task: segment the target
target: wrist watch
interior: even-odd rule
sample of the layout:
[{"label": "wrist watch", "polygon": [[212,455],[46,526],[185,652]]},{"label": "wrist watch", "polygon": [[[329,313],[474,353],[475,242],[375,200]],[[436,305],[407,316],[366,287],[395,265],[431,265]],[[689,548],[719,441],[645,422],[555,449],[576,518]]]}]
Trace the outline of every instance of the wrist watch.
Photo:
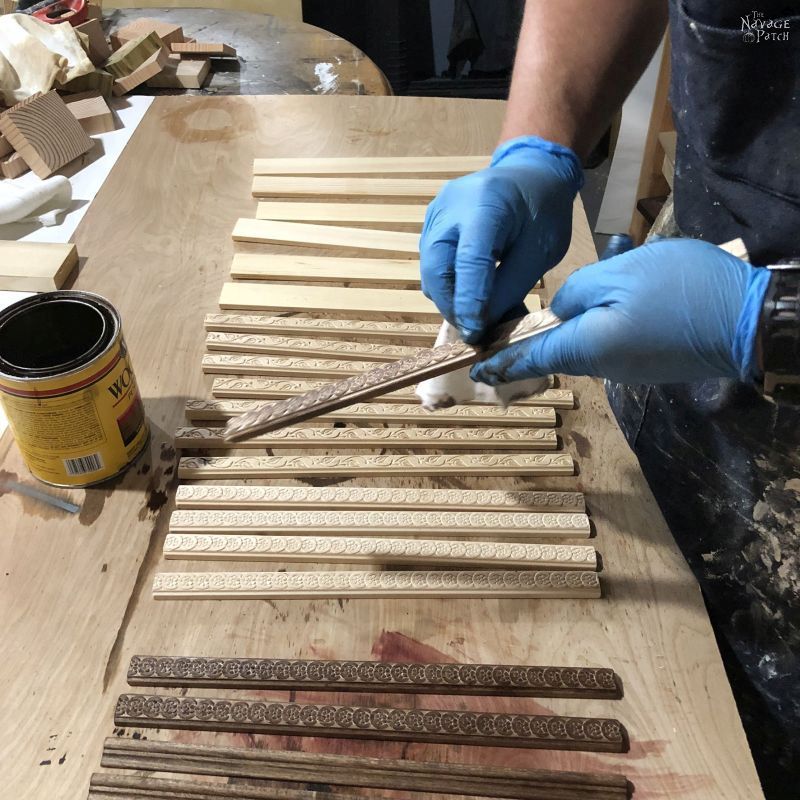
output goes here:
[{"label": "wrist watch", "polygon": [[763,391],[765,396],[779,403],[800,405],[800,259],[793,259],[767,267],[772,274],[763,303],[759,321],[758,340],[760,362],[763,373]]}]

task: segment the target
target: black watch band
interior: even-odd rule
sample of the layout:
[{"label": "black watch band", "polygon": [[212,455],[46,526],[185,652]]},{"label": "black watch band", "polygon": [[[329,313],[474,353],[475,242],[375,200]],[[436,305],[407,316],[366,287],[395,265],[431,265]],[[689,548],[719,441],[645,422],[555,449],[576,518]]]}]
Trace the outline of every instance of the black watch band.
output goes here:
[{"label": "black watch band", "polygon": [[771,277],[762,307],[759,323],[759,346],[764,379],[764,394],[779,403],[800,404],[800,260],[793,260],[768,267]]}]

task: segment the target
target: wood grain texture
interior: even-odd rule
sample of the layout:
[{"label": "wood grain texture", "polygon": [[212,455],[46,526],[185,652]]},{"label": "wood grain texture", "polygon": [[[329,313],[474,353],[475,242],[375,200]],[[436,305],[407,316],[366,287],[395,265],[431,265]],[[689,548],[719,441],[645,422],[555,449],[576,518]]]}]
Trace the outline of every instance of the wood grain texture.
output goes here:
[{"label": "wood grain texture", "polygon": [[223,310],[268,311],[300,311],[304,313],[323,312],[333,312],[341,314],[374,315],[386,314],[395,315],[409,315],[424,321],[441,321],[441,316],[433,303],[424,296],[421,291],[394,289],[325,287],[309,285],[305,286],[250,282],[228,282],[223,284],[218,306]]},{"label": "wood grain texture", "polygon": [[384,284],[407,284],[419,287],[420,282],[419,261],[407,259],[369,258],[352,257],[326,258],[277,254],[236,253],[231,264],[231,276],[236,279],[261,280],[301,283],[326,282],[346,282],[355,284],[380,286]]},{"label": "wood grain texture", "polygon": [[75,31],[86,36],[88,40],[88,54],[92,63],[96,66],[100,66],[108,59],[112,52],[111,48],[106,37],[100,19],[90,19],[80,25],[75,26]]},{"label": "wood grain texture", "polygon": [[199,57],[220,58],[236,58],[237,54],[236,49],[229,45],[222,43],[198,42],[184,42],[171,44],[171,52],[189,58]]},{"label": "wood grain texture", "polygon": [[168,61],[168,56],[165,50],[160,50],[151,56],[138,68],[129,74],[123,77],[114,80],[113,93],[117,97],[125,94],[140,85],[150,80],[161,72]]},{"label": "wood grain texture", "polygon": [[333,564],[340,563],[383,565],[409,565],[418,567],[447,566],[454,568],[520,568],[550,570],[590,570],[598,568],[594,547],[580,545],[404,539],[394,539],[383,537],[359,537],[221,534],[173,534],[166,536],[163,551],[165,559],[223,561]]},{"label": "wood grain texture", "polygon": [[275,201],[260,201],[257,207],[256,218],[302,222],[357,223],[371,224],[376,223],[399,224],[421,226],[424,221],[427,205],[421,204],[331,202]]},{"label": "wood grain texture", "polygon": [[62,167],[90,150],[95,145],[54,90],[44,94],[37,94],[19,103],[0,115],[0,131],[8,140],[18,154],[38,177],[47,178]]},{"label": "wood grain texture", "polygon": [[139,18],[114,31],[111,36],[112,44],[117,48],[128,42],[154,32],[158,35],[164,45],[167,46],[184,41],[184,35],[182,27],[168,21],[151,18]]},{"label": "wood grain texture", "polygon": [[379,534],[387,537],[420,535],[457,536],[510,536],[522,538],[588,538],[591,532],[588,517],[583,513],[563,513],[515,511],[485,511],[347,510],[295,510],[290,507],[282,510],[177,510],[172,513],[169,524],[170,533],[208,534],[225,533],[310,535],[317,536],[351,534]]},{"label": "wood grain texture", "polygon": [[237,689],[334,691],[392,691],[417,694],[458,694],[619,699],[621,695],[621,681],[611,668],[454,663],[403,663],[399,662],[217,657],[180,657],[157,655],[134,655],[129,662],[127,679],[130,686]]},{"label": "wood grain texture", "polygon": [[164,43],[155,31],[151,31],[126,42],[107,59],[103,68],[114,77],[115,81],[131,75],[152,59],[154,55],[162,51],[164,47]]},{"label": "wood grain texture", "polygon": [[211,65],[209,59],[183,59],[176,55],[168,57],[163,65],[162,71],[147,80],[147,86],[153,88],[194,89],[202,88],[209,74]]},{"label": "wood grain texture", "polygon": [[0,240],[0,290],[42,292],[60,289],[71,272],[78,265],[78,255],[76,245],[69,243],[64,244],[44,242],[8,241]]},{"label": "wood grain texture", "polygon": [[255,176],[252,181],[252,196],[257,198],[280,197],[351,198],[367,197],[372,198],[407,198],[412,197],[424,200],[430,200],[434,198],[446,181],[442,179],[422,178],[385,178],[351,177]]},{"label": "wood grain texture", "polygon": [[[156,772],[189,773],[260,780],[271,780],[421,792],[432,792],[524,800],[629,800],[629,786],[624,776],[612,773],[565,772],[548,770],[500,767],[460,763],[444,763],[319,753],[196,745],[114,737],[106,740],[103,750],[102,767]],[[270,800],[293,800],[280,795],[270,795]],[[307,800],[328,800],[316,794]]]},{"label": "wood grain texture", "polygon": [[[361,427],[340,428],[336,427],[285,427],[271,432],[252,436],[234,446],[241,448],[294,449],[323,449],[327,450],[356,449],[386,449],[390,450],[429,449],[440,451],[476,450],[499,451],[521,451],[556,450],[559,444],[555,430],[540,428],[480,427],[467,428],[409,427],[383,428]],[[184,450],[199,449],[231,449],[231,444],[225,437],[225,428],[179,427],[174,434],[175,446]]]},{"label": "wood grain texture", "polygon": [[87,134],[94,135],[115,130],[116,126],[115,117],[99,90],[92,90],[87,92],[64,96],[64,100],[70,113],[77,119]]},{"label": "wood grain texture", "polygon": [[390,174],[411,175],[440,174],[453,175],[465,174],[482,169],[489,164],[490,156],[379,156],[365,157],[255,158],[253,166],[253,175],[359,175],[363,174],[386,175]]},{"label": "wood grain texture", "polygon": [[448,511],[529,511],[583,513],[585,509],[584,495],[578,492],[558,492],[542,490],[492,490],[427,488],[342,486],[242,485],[219,485],[198,484],[179,486],[176,493],[176,509],[242,509],[257,510],[286,508],[314,510],[319,509]]},{"label": "wood grain texture", "polygon": [[212,331],[206,335],[206,347],[210,352],[236,352],[253,354],[300,355],[306,357],[335,358],[344,358],[374,362],[387,362],[419,353],[419,348],[400,345],[393,345],[365,342],[349,342],[337,340],[311,339],[300,337],[231,333]]},{"label": "wood grain texture", "polygon": [[[458,405],[432,411],[428,411],[418,404],[404,403],[365,403],[356,404],[320,417],[320,421],[426,426],[507,426],[554,427],[557,421],[555,409],[551,407],[512,406],[507,408],[475,405]],[[215,400],[211,401],[188,401],[186,405],[186,418],[193,423],[226,420],[259,407],[255,400]]]},{"label": "wood grain texture", "polygon": [[264,478],[293,478],[341,476],[378,478],[383,477],[430,477],[434,476],[450,478],[454,475],[465,476],[542,476],[573,475],[575,466],[572,457],[565,453],[534,455],[427,455],[289,456],[193,457],[181,458],[179,464],[179,477],[186,480]]}]

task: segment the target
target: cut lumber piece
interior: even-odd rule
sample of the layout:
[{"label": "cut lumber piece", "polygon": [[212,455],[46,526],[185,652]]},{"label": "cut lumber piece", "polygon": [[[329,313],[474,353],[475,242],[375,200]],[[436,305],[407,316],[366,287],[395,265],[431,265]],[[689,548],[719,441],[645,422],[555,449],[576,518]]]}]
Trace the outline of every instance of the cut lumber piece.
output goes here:
[{"label": "cut lumber piece", "polygon": [[[212,393],[215,398],[248,399],[285,399],[304,394],[312,390],[325,387],[330,381],[318,380],[307,381],[303,380],[256,378],[216,377],[212,385]],[[560,409],[574,409],[574,396],[572,391],[567,389],[548,389],[515,402],[513,407],[526,406],[547,406]],[[377,399],[382,403],[412,403],[419,404],[419,399],[415,394],[413,388],[407,387],[403,389],[381,395]],[[472,401],[467,407],[490,407],[478,401]],[[326,412],[325,417],[338,412]],[[431,413],[440,413],[440,409]]]},{"label": "cut lumber piece", "polygon": [[23,158],[20,153],[12,152],[10,155],[0,158],[0,171],[4,178],[13,179],[29,171],[30,168]]},{"label": "cut lumber piece", "polygon": [[585,509],[584,495],[578,492],[563,492],[540,490],[492,490],[367,487],[353,486],[327,486],[321,487],[276,485],[219,485],[198,484],[178,486],[176,495],[176,509],[222,509],[262,510],[291,508],[298,510],[340,509],[353,510],[478,511],[538,511],[556,513],[583,513]]},{"label": "cut lumber piece", "polygon": [[114,80],[113,95],[120,96],[128,92],[151,79],[162,71],[167,62],[168,56],[163,49],[156,52],[137,69],[128,75]]},{"label": "cut lumber piece", "polygon": [[[419,404],[391,403],[369,403],[353,405],[320,417],[321,421],[331,422],[392,424],[399,425],[467,426],[499,426],[554,427],[557,421],[554,407],[504,407],[468,405],[454,406],[429,412]],[[251,400],[218,400],[214,401],[187,401],[185,408],[186,417],[192,423],[209,421],[226,420],[259,407],[259,402]]]},{"label": "cut lumber piece", "polygon": [[13,153],[14,149],[8,141],[8,140],[4,135],[0,134],[0,158],[3,158]]},{"label": "cut lumber piece", "polygon": [[67,95],[64,99],[70,112],[79,122],[88,135],[98,134],[115,130],[116,126],[114,114],[98,89],[82,93]]},{"label": "cut lumber piece", "polygon": [[[523,768],[496,767],[483,764],[440,763],[401,759],[392,759],[254,748],[233,748],[116,737],[105,739],[101,763],[104,768],[241,778],[419,792],[430,792],[522,800],[628,800],[630,788],[625,776],[613,773],[566,772]],[[318,796],[307,800],[328,800]]]},{"label": "cut lumber piece", "polygon": [[253,175],[313,175],[404,174],[408,175],[437,174],[457,175],[470,173],[487,167],[491,159],[489,155],[450,155],[446,156],[376,156],[336,157],[256,158],[254,162]]},{"label": "cut lumber piece", "polygon": [[193,59],[185,60],[176,55],[169,55],[161,71],[147,81],[147,86],[152,88],[201,89],[210,71],[210,61],[206,59]]},{"label": "cut lumber piece", "polygon": [[418,255],[420,234],[400,231],[389,231],[361,228],[259,219],[238,218],[232,234],[233,241],[246,242],[292,244],[315,247],[319,246],[406,253]]},{"label": "cut lumber piece", "polygon": [[[409,344],[429,345],[434,341],[439,331],[440,324],[430,323],[415,323],[316,318],[226,314],[206,314],[205,319],[205,328],[209,331],[252,333],[345,339],[382,341],[388,339],[399,340]],[[311,257],[302,257],[305,262]]]},{"label": "cut lumber piece", "polygon": [[596,572],[586,571],[419,571],[362,571],[266,572],[156,573],[153,584],[154,599],[292,599],[315,598],[319,599],[362,598],[518,598],[595,599],[601,596],[600,580]]},{"label": "cut lumber piece", "polygon": [[88,41],[88,54],[90,59],[95,66],[101,66],[111,56],[112,52],[111,48],[103,30],[100,19],[90,19],[83,23],[75,27],[75,31],[80,33],[86,36]]},{"label": "cut lumber piece", "polygon": [[461,341],[422,351],[418,355],[389,364],[383,365],[290,400],[277,401],[228,421],[224,436],[230,441],[238,441],[268,430],[273,430],[351,405],[406,386],[471,365],[506,347],[558,326],[562,321],[548,309],[530,314],[500,327],[492,341],[479,349]]},{"label": "cut lumber piece", "polygon": [[181,55],[181,57],[190,58],[198,57],[203,58],[236,58],[237,54],[236,49],[229,45],[223,43],[193,42],[174,43],[170,45],[172,53]]},{"label": "cut lumber piece", "polygon": [[46,178],[70,162],[92,149],[94,142],[86,133],[54,89],[46,94],[36,94],[12,107],[0,116],[0,130],[18,154],[38,177]]},{"label": "cut lumber piece", "polygon": [[100,69],[96,69],[92,72],[76,77],[61,87],[62,91],[72,93],[83,93],[89,91],[98,91],[107,101],[111,96],[113,91],[114,81],[114,77],[107,71]]},{"label": "cut lumber piece", "polygon": [[206,346],[209,351],[276,355],[330,358],[343,358],[373,362],[389,362],[418,353],[419,347],[363,342],[350,342],[338,340],[308,339],[304,337],[271,335],[230,333],[212,331],[207,334]]},{"label": "cut lumber piece", "polygon": [[274,376],[278,377],[286,375],[336,378],[342,375],[355,375],[371,370],[376,362],[305,358],[292,356],[288,357],[219,353],[215,353],[202,356],[202,369],[205,374],[228,374]]},{"label": "cut lumber piece", "polygon": [[125,43],[109,57],[104,65],[104,69],[108,72],[117,80],[129,76],[151,60],[154,55],[164,50],[164,43],[155,31],[151,31]]},{"label": "cut lumber piece", "polygon": [[574,461],[568,453],[547,453],[534,455],[509,454],[477,455],[349,455],[327,456],[255,456],[193,457],[181,458],[179,464],[179,478],[186,480],[268,478],[272,479],[289,478],[348,476],[393,477],[514,476],[518,477],[574,475]]},{"label": "cut lumber piece", "polygon": [[265,534],[302,536],[355,535],[380,535],[388,538],[432,535],[448,537],[473,536],[510,536],[522,538],[589,538],[591,531],[588,516],[583,513],[562,513],[515,511],[427,511],[407,510],[391,511],[369,510],[193,510],[179,509],[172,513],[169,525],[170,533],[204,535],[239,533],[245,535]]},{"label": "cut lumber piece", "polygon": [[252,195],[257,198],[268,197],[315,197],[322,198],[333,197],[346,198],[369,197],[413,197],[430,200],[436,196],[446,181],[442,179],[420,178],[386,178],[338,177],[254,176],[252,186]]},{"label": "cut lumber piece", "polygon": [[[473,450],[488,448],[494,451],[521,450],[525,451],[554,450],[559,446],[555,430],[543,428],[480,427],[468,428],[406,427],[384,428],[358,427],[343,428],[331,427],[284,427],[279,430],[251,437],[235,446],[242,448],[297,449],[377,449],[404,450],[408,449]],[[224,438],[225,428],[182,427],[177,429],[174,438],[175,446],[182,449],[229,449],[233,446]]]},{"label": "cut lumber piece", "polygon": [[611,668],[444,662],[408,664],[404,662],[266,658],[192,657],[153,655],[133,655],[129,663],[126,679],[131,686],[274,690],[382,692],[425,694],[525,697],[562,697],[580,699],[621,699],[621,680]]},{"label": "cut lumber piece", "polygon": [[77,247],[71,243],[56,243],[13,241],[0,241],[0,290],[42,292],[60,289],[68,276],[78,262]]},{"label": "cut lumber piece", "polygon": [[184,38],[182,27],[166,21],[152,18],[140,18],[129,23],[111,34],[111,41],[115,49],[119,48],[128,42],[153,33],[157,34],[163,44],[168,47],[173,44],[183,42]]},{"label": "cut lumber piece", "polygon": [[398,259],[297,256],[299,255],[236,253],[231,264],[231,276],[236,279],[277,281],[300,283],[327,282],[349,282],[365,284],[398,283],[411,284],[418,287],[420,283],[419,261],[415,259]]},{"label": "cut lumber piece", "polygon": [[266,219],[305,222],[356,223],[383,223],[417,225],[421,226],[424,221],[427,206],[423,204],[358,203],[314,202],[293,201],[289,202],[269,201],[262,201],[257,204],[256,219]]}]

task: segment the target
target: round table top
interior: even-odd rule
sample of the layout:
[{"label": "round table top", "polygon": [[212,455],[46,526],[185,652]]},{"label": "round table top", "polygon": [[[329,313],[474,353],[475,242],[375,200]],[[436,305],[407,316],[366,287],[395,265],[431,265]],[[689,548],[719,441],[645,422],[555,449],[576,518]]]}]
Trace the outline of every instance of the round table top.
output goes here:
[{"label": "round table top", "polygon": [[204,87],[198,90],[144,89],[147,94],[300,94],[391,95],[392,90],[385,76],[372,60],[348,41],[325,30],[311,25],[264,14],[203,8],[108,9],[104,14],[104,29],[109,33],[139,18],[155,18],[181,25],[185,35],[201,41],[229,44],[237,50],[237,59],[215,59]]}]

